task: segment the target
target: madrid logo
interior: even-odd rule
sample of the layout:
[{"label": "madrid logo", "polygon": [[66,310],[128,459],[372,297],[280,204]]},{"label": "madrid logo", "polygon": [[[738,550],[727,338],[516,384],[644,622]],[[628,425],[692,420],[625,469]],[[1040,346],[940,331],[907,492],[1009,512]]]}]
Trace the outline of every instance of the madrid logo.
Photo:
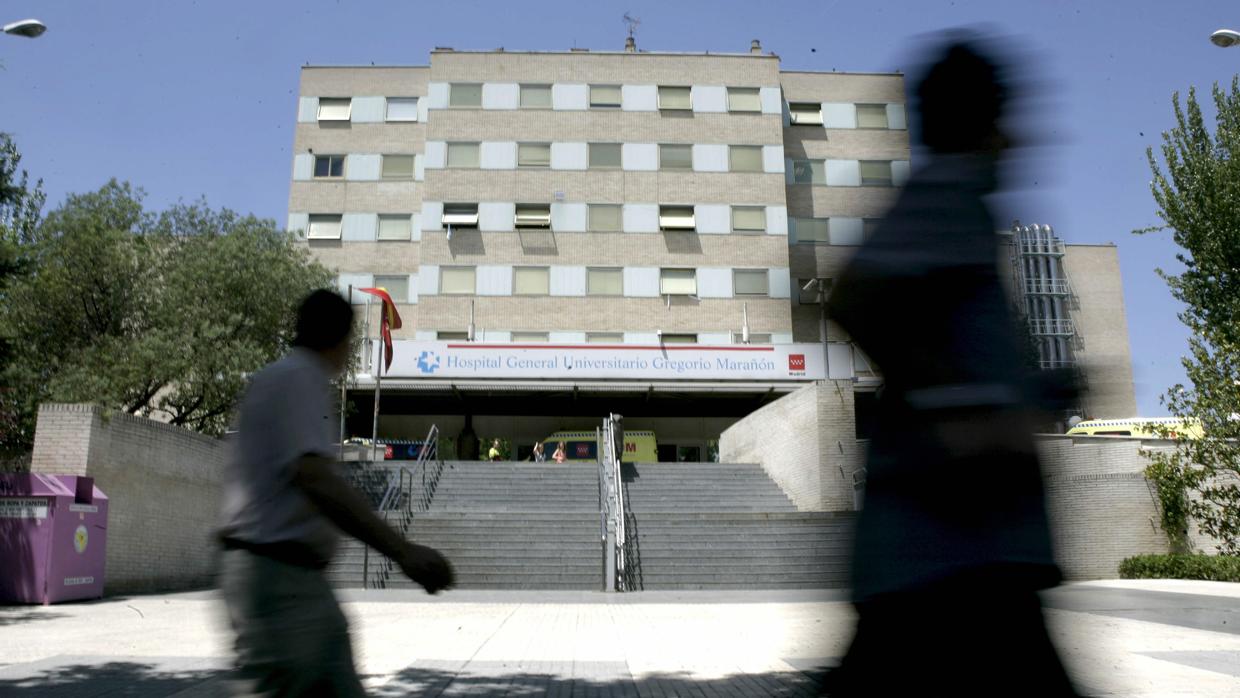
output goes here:
[{"label": "madrid logo", "polygon": [[795,375],[800,375],[804,374],[806,367],[805,354],[790,354],[788,357],[788,369],[790,374]]},{"label": "madrid logo", "polygon": [[424,374],[432,374],[440,367],[440,360],[438,355],[431,351],[422,351],[417,361],[417,368]]}]

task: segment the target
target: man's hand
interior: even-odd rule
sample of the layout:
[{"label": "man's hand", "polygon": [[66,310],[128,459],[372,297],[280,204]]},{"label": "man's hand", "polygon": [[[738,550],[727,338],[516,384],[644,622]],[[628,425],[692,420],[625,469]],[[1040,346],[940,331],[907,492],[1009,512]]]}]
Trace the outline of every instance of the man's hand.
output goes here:
[{"label": "man's hand", "polygon": [[410,579],[424,587],[428,593],[433,594],[451,587],[455,581],[454,572],[448,560],[437,551],[429,547],[411,543],[407,545],[400,555],[395,560],[402,570]]}]

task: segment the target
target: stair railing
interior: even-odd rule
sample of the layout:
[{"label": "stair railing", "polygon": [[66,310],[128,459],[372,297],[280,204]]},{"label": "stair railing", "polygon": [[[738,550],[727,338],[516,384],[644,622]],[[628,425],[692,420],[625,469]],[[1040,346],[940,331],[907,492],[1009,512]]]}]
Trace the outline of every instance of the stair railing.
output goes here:
[{"label": "stair railing", "polygon": [[606,508],[610,525],[610,530],[614,532],[614,546],[609,557],[612,564],[608,568],[612,573],[607,580],[607,588],[619,591],[626,591],[626,552],[627,548],[625,503],[623,493],[623,483],[620,456],[615,452],[614,423],[610,415],[604,422],[601,432],[599,442],[600,461],[607,487],[606,494]]},{"label": "stair railing", "polygon": [[[426,512],[429,508],[445,464],[439,454],[438,443],[439,433],[436,425],[432,425],[423,444],[419,449],[418,458],[412,470],[402,467],[393,468],[388,480],[388,485],[377,511],[388,519],[400,533],[402,538],[406,538],[413,521],[415,512]],[[395,568],[395,562],[384,557],[371,574],[369,560],[369,548],[365,548],[363,566],[364,587],[385,588],[389,579]],[[421,487],[416,487],[420,475]]]}]

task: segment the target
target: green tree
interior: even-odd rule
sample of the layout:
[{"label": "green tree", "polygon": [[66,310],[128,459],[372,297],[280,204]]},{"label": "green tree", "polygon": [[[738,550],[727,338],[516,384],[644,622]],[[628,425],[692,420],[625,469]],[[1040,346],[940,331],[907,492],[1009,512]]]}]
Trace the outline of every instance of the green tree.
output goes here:
[{"label": "green tree", "polygon": [[158,214],[145,210],[141,191],[113,180],[95,193],[71,196],[39,225],[28,245],[33,272],[12,285],[9,302],[0,312],[0,323],[18,342],[15,359],[4,376],[20,395],[21,434],[29,441],[38,404],[49,401],[92,402],[133,414],[153,416],[209,434],[221,434],[247,376],[283,353],[290,343],[294,307],[308,291],[327,285],[331,275],[272,221],[209,208],[205,202],[176,205]]},{"label": "green tree", "polygon": [[1162,400],[1174,415],[1201,423],[1206,438],[1178,441],[1175,450],[1155,454],[1148,472],[1159,488],[1165,529],[1178,549],[1188,547],[1186,532],[1191,518],[1202,532],[1218,540],[1223,554],[1240,554],[1240,264],[1240,78],[1234,78],[1228,90],[1216,84],[1212,91],[1216,115],[1212,134],[1192,88],[1182,105],[1178,93],[1173,97],[1176,126],[1163,135],[1161,164],[1152,149],[1146,149],[1153,176],[1151,187],[1162,225],[1135,232],[1144,233],[1169,229],[1181,250],[1176,257],[1185,267],[1180,275],[1157,270],[1185,309],[1178,316],[1191,331],[1188,356],[1181,359],[1191,386],[1175,385]]}]

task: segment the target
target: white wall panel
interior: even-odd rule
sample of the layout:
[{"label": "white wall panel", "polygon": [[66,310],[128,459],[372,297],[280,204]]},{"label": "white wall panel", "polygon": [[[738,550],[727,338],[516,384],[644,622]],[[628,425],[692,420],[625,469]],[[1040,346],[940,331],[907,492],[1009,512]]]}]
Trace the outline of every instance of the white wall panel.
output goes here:
[{"label": "white wall panel", "polygon": [[622,148],[622,165],[624,170],[631,171],[656,171],[658,167],[658,145],[645,143],[623,143]]},{"label": "white wall panel", "polygon": [[413,304],[417,304],[419,300],[418,291],[418,274],[409,274],[408,293],[408,303]]},{"label": "white wall panel", "polygon": [[732,270],[730,267],[721,268],[711,267],[697,268],[697,297],[702,298],[733,298]]},{"label": "white wall panel", "polygon": [[479,163],[481,169],[498,170],[515,169],[517,165],[517,142],[481,142],[480,147]]},{"label": "white wall panel", "polygon": [[642,204],[630,203],[623,205],[622,213],[623,231],[627,233],[659,233],[659,206],[655,204]]},{"label": "white wall panel", "polygon": [[658,111],[658,98],[657,85],[622,85],[622,111]]},{"label": "white wall panel", "polygon": [[785,173],[785,155],[783,147],[778,145],[768,145],[763,147],[763,170],[767,173]]},{"label": "white wall panel", "polygon": [[827,102],[822,104],[823,124],[825,128],[855,129],[857,125],[855,103],[833,103]]},{"label": "white wall panel", "polygon": [[378,222],[377,215],[372,213],[346,213],[342,215],[341,236],[341,241],[372,241],[376,239]]},{"label": "white wall panel", "polygon": [[768,270],[769,272],[769,296],[772,298],[790,298],[791,285],[790,272],[788,268],[772,268]]},{"label": "white wall panel", "polygon": [[732,332],[700,332],[696,335],[699,345],[719,346],[731,344],[732,336]]},{"label": "white wall panel", "polygon": [[589,105],[589,86],[585,84],[558,83],[552,85],[552,104],[554,110],[587,110]]},{"label": "white wall panel", "polygon": [[345,178],[350,181],[374,181],[380,179],[382,164],[382,156],[378,154],[366,154],[356,153],[347,155],[345,166]]},{"label": "white wall panel", "polygon": [[551,266],[549,274],[549,291],[551,296],[585,296],[587,287],[587,272],[585,266]]},{"label": "white wall panel", "polygon": [[366,299],[372,297],[367,294],[358,292],[358,288],[368,288],[373,286],[373,275],[364,273],[340,273],[337,277],[337,287],[340,294],[347,299],[349,298],[349,288],[351,284],[353,288],[352,299],[352,305],[365,305]]},{"label": "white wall panel", "polygon": [[585,170],[588,166],[588,145],[583,142],[552,142],[551,147],[551,170]]},{"label": "white wall panel", "polygon": [[424,162],[424,168],[429,169],[443,169],[446,165],[446,142],[442,141],[428,141],[425,143]]},{"label": "white wall panel", "polygon": [[854,377],[851,343],[832,342],[827,344],[827,373],[829,379],[850,379]]},{"label": "white wall panel", "polygon": [[906,184],[909,178],[910,172],[910,161],[896,160],[891,162],[892,178],[892,182],[894,186],[902,186]]},{"label": "white wall panel", "polygon": [[659,285],[660,271],[658,267],[624,267],[623,271],[624,297],[659,297]]},{"label": "white wall panel", "polygon": [[786,206],[768,206],[766,209],[766,233],[770,235],[788,235],[789,231],[789,225]]},{"label": "white wall panel", "polygon": [[511,331],[503,330],[479,330],[477,334],[477,341],[489,343],[509,343],[512,341],[511,336]]},{"label": "white wall panel", "polygon": [[411,217],[411,241],[421,241],[422,233],[421,221],[422,213],[413,213]]},{"label": "white wall panel", "polygon": [[826,184],[832,186],[860,186],[861,181],[859,160],[826,160],[825,165]]},{"label": "white wall panel", "polygon": [[418,281],[418,292],[419,296],[433,296],[438,295],[439,289],[439,285],[440,269],[438,265],[428,265],[424,264],[419,266]]},{"label": "white wall panel", "polygon": [[478,296],[511,296],[513,292],[513,267],[508,265],[477,265],[476,270],[476,288]]},{"label": "white wall panel", "polygon": [[481,202],[478,206],[479,219],[478,225],[479,231],[508,232],[515,230],[515,204],[507,202]]},{"label": "white wall panel", "polygon": [[692,85],[691,90],[691,103],[694,112],[707,113],[726,113],[728,110],[727,87],[712,85]]},{"label": "white wall panel", "polygon": [[886,107],[888,123],[888,129],[899,130],[907,129],[907,123],[905,105],[901,104],[887,104]]},{"label": "white wall panel", "polygon": [[772,344],[790,344],[794,342],[793,337],[793,333],[789,332],[771,332],[771,338]]},{"label": "white wall panel", "polygon": [[549,334],[549,341],[554,344],[582,344],[586,343],[586,332],[558,331],[551,331]]},{"label": "white wall panel", "polygon": [[429,116],[428,112],[429,110],[430,100],[426,97],[420,97],[418,101],[418,121],[423,123],[427,122]]},{"label": "white wall panel", "polygon": [[314,160],[314,155],[307,153],[299,153],[294,156],[293,165],[293,180],[298,181],[312,180]]},{"label": "white wall panel", "polygon": [[434,330],[415,330],[414,338],[418,341],[436,341],[437,337],[437,332]]},{"label": "white wall panel", "polygon": [[425,177],[425,158],[423,154],[415,154],[414,159],[414,177],[415,181],[424,181]]},{"label": "white wall panel", "polygon": [[778,87],[761,87],[759,91],[762,113],[765,114],[783,114],[783,101],[781,89]]},{"label": "white wall panel", "polygon": [[494,110],[510,110],[519,108],[519,85],[515,83],[484,83],[482,87],[482,94],[481,101],[483,109]]},{"label": "white wall panel", "polygon": [[829,234],[829,243],[833,245],[860,245],[863,241],[863,222],[861,218],[853,217],[838,217],[832,216],[829,220],[828,230]]},{"label": "white wall panel", "polygon": [[693,144],[692,151],[693,170],[701,172],[729,172],[728,146],[723,144]]},{"label": "white wall panel", "polygon": [[697,232],[701,234],[727,234],[731,232],[731,206],[724,204],[699,204],[694,207],[695,211],[695,223]]},{"label": "white wall panel", "polygon": [[551,203],[551,220],[552,230],[559,232],[583,232],[587,229],[588,209],[586,203]]},{"label": "white wall panel", "polygon": [[425,201],[422,203],[421,218],[421,229],[423,232],[434,231],[443,231],[442,224],[443,202]]},{"label": "white wall panel", "polygon": [[449,91],[450,87],[449,83],[437,82],[429,82],[428,87],[427,96],[425,101],[429,109],[447,109],[449,101]]},{"label": "white wall panel", "polygon": [[352,123],[381,123],[385,121],[386,111],[386,98],[382,96],[360,96],[352,98],[350,119]]},{"label": "white wall panel", "polygon": [[623,341],[626,344],[643,345],[657,345],[659,342],[659,338],[656,332],[623,332]]},{"label": "white wall panel", "polygon": [[298,123],[313,123],[317,122],[318,103],[318,97],[303,97],[299,97],[298,110]]},{"label": "white wall panel", "polygon": [[288,215],[287,226],[287,230],[296,232],[300,237],[304,238],[308,225],[309,213],[291,212]]}]

